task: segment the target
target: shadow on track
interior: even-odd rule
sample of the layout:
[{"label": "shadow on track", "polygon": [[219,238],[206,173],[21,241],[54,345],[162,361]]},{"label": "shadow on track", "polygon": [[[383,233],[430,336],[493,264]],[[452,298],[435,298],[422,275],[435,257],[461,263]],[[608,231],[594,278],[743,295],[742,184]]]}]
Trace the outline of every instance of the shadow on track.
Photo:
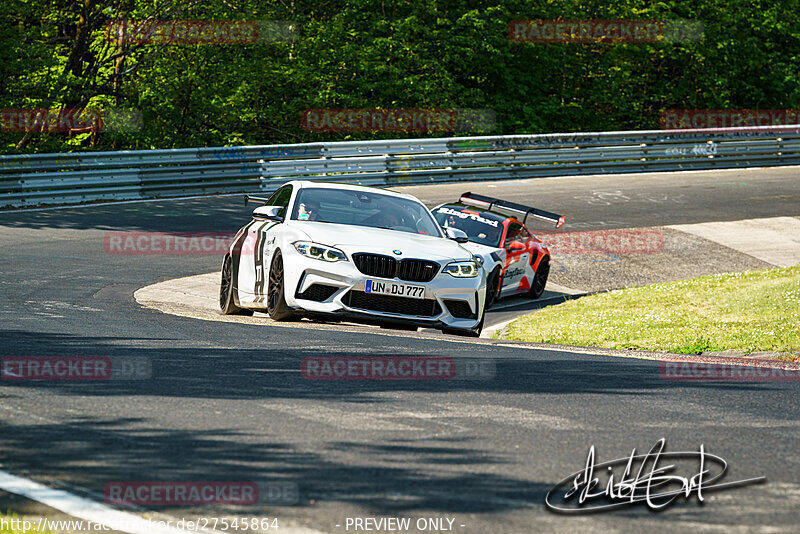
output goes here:
[{"label": "shadow on track", "polygon": [[[574,394],[622,394],[656,395],[673,388],[765,391],[770,385],[739,383],[675,383],[659,379],[657,362],[601,359],[580,362],[545,351],[513,351],[503,346],[454,344],[452,350],[427,354],[463,358],[494,358],[497,377],[484,381],[305,381],[299,374],[299,362],[304,357],[321,355],[319,350],[271,348],[268,342],[263,350],[180,349],[152,349],[136,347],[136,340],[1,330],[7,356],[78,355],[145,357],[152,361],[152,379],[136,381],[76,382],[0,382],[0,404],[5,404],[4,419],[16,408],[24,415],[23,397],[36,389],[56,400],[60,395],[89,397],[107,408],[108,416],[75,415],[68,421],[31,420],[22,424],[4,423],[0,435],[1,462],[9,469],[42,472],[101,492],[106,482],[130,480],[198,480],[291,481],[300,487],[300,505],[316,502],[344,502],[382,513],[434,510],[450,513],[477,513],[498,512],[540,505],[550,485],[497,474],[473,473],[475,466],[503,465],[510,459],[479,447],[470,435],[419,440],[405,436],[376,442],[337,440],[326,443],[321,451],[307,452],[272,436],[270,419],[248,432],[204,428],[203,414],[209,399],[246,400],[326,401],[384,405],[392,399],[369,394],[377,392],[476,392]],[[200,420],[181,419],[182,430],[156,425],[147,412],[135,417],[114,416],[114,412],[136,413],[135,403],[145,397],[156,399],[147,406],[158,412],[175,409],[179,418],[190,412]],[[342,451],[357,454],[358,462],[336,461]],[[361,353],[331,350],[325,356],[365,356]],[[425,465],[443,466],[435,477]],[[215,511],[235,513],[235,509],[220,508]]]},{"label": "shadow on track", "polygon": [[176,200],[156,200],[144,202],[122,203],[38,211],[0,211],[0,225],[16,228],[40,228],[143,231],[166,232],[197,231],[235,231],[248,222],[252,209],[243,205],[243,194],[234,196]]}]

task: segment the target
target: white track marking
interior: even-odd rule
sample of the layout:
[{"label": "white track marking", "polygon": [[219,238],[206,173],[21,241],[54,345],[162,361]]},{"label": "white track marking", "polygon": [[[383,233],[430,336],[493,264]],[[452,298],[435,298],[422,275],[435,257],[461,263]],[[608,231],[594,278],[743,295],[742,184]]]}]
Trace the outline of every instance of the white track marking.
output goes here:
[{"label": "white track marking", "polygon": [[482,330],[480,337],[483,338],[491,338],[497,331],[501,330],[507,326],[514,321],[521,317],[515,317],[505,321],[495,324],[490,325]]},{"label": "white track marking", "polygon": [[62,490],[54,489],[29,480],[12,475],[4,471],[0,471],[0,490],[20,495],[60,511],[70,516],[87,521],[105,525],[114,530],[130,534],[170,534],[185,533],[185,531],[174,528],[161,526],[137,515],[116,510],[104,504],[74,495]]},{"label": "white track marking", "polygon": [[[422,339],[434,339],[438,342],[457,344],[476,344],[546,352],[560,352],[593,356],[608,356],[618,358],[660,361],[671,360],[676,356],[664,352],[646,351],[625,351],[595,347],[584,347],[501,341],[491,343],[484,339],[480,340],[450,336],[438,336],[433,338],[426,335],[423,329],[421,333],[401,332],[378,329],[368,331],[362,325],[334,324],[330,325],[311,323],[276,323],[268,319],[240,316],[224,316],[214,309],[213,314],[206,310],[188,307],[176,301],[168,304],[149,300],[153,297],[149,290],[161,284],[155,284],[138,290],[133,297],[144,307],[179,316],[203,320],[219,321],[275,327],[295,328],[334,329],[340,332],[366,333],[391,337],[414,337]],[[706,361],[702,356],[693,360],[685,355],[676,355],[687,361]],[[783,362],[778,361],[771,363],[758,362],[760,366],[779,366]],[[172,281],[160,283],[167,284]]]},{"label": "white track marking", "polygon": [[[217,272],[208,273],[164,281],[141,288],[134,293],[135,300],[143,306],[166,313],[190,318],[263,325],[284,327],[331,328],[331,326],[312,323],[300,323],[284,324],[272,322],[259,312],[254,316],[223,316],[218,310],[218,299],[216,295],[219,285],[219,276]],[[582,291],[548,282],[546,290],[541,300],[584,294]],[[497,311],[536,302],[521,297],[502,300],[490,310]],[[367,328],[379,332],[379,327],[367,325],[356,325],[360,328]],[[489,325],[488,330],[494,329],[494,325]],[[340,330],[345,325],[336,325]]]},{"label": "white track marking", "polygon": [[[134,514],[116,510],[102,503],[74,495],[62,490],[54,489],[0,470],[0,490],[19,495],[53,508],[70,516],[87,521],[104,524],[113,530],[129,534],[185,534],[190,531],[174,528],[158,528],[157,524]],[[18,408],[13,408],[0,404],[0,409],[21,413],[27,418],[36,420],[46,424],[57,425],[78,426],[26,412]],[[303,527],[288,527],[282,524],[281,531],[287,534],[326,534],[320,531]],[[172,520],[176,525],[178,519],[160,514],[153,521]],[[212,529],[197,530],[210,534],[222,534]]]},{"label": "white track marking", "polygon": [[534,300],[519,296],[504,298],[500,300],[490,308],[490,311],[498,311],[511,308],[534,304],[538,302],[561,298],[565,301],[569,296],[584,295],[588,292],[573,289],[562,286],[557,286],[559,289],[554,288],[555,284],[547,283],[548,288],[539,299]]},{"label": "white track marking", "polygon": [[[545,291],[553,293],[561,293],[569,295],[574,295],[581,294],[585,293],[585,291],[578,289],[571,288],[554,283],[552,281],[548,281],[546,285]],[[558,294],[553,296],[559,296]]]},{"label": "white track marking", "polygon": [[781,267],[788,267],[800,264],[800,218],[790,217],[775,217],[734,221],[676,225],[666,226],[669,228],[695,235],[749,255],[766,262]]},{"label": "white track marking", "polygon": [[[0,490],[22,496],[57,510],[80,520],[105,525],[112,530],[129,534],[185,534],[189,532],[204,532],[212,534],[220,534],[220,531],[209,529],[194,531],[183,530],[171,526],[159,525],[159,522],[166,523],[168,519],[160,517],[150,520],[131,513],[120,511],[102,503],[74,495],[66,491],[48,487],[28,479],[22,478],[0,470]],[[281,524],[280,531],[289,534],[326,534],[320,531],[303,527],[288,527]],[[178,524],[178,519],[170,518],[172,524]]]}]

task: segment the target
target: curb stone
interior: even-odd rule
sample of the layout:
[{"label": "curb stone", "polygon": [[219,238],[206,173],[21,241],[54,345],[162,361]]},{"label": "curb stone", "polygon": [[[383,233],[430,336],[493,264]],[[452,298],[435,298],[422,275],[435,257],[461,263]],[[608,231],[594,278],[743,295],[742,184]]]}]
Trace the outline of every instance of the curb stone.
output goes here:
[{"label": "curb stone", "polygon": [[746,351],[728,350],[724,351],[705,351],[700,354],[700,356],[713,357],[729,357],[742,358],[746,357]]}]

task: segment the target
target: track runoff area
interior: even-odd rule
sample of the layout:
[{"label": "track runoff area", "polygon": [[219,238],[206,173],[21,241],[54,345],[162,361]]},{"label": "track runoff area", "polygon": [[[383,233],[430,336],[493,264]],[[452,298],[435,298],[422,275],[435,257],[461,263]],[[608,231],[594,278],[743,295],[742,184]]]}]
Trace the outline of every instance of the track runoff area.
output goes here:
[{"label": "track runoff area", "polygon": [[[359,525],[376,532],[382,518],[410,519],[410,533],[422,518],[455,532],[512,532],[562,529],[643,531],[662,527],[666,518],[675,529],[695,528],[698,523],[726,528],[769,527],[783,531],[795,524],[800,489],[788,460],[798,428],[789,398],[797,397],[795,381],[683,383],[664,379],[658,362],[612,358],[567,348],[531,347],[368,328],[356,325],[300,324],[273,329],[264,317],[244,318],[242,323],[199,321],[179,309],[190,307],[178,299],[162,303],[163,311],[141,306],[132,296],[152,285],[206,275],[217,299],[218,253],[116,254],[105,246],[109,232],[234,232],[250,214],[237,197],[139,203],[0,214],[0,256],[6,267],[1,277],[6,297],[2,334],[6,357],[122,358],[131,363],[123,373],[92,381],[4,381],[0,406],[7,432],[0,436],[4,490],[47,505],[36,513],[112,521],[132,518],[102,514],[125,513],[142,520],[165,519],[158,528],[176,528],[176,521],[227,516],[278,517],[281,530],[292,532],[345,532]],[[419,197],[429,206],[456,200],[464,190],[566,214],[563,232],[656,231],[663,237],[649,253],[557,254],[549,282],[571,290],[596,291],[722,272],[767,268],[796,261],[796,168],[567,178],[397,188]],[[633,447],[648,448],[663,436],[670,451],[696,451],[699,443],[729,463],[733,481],[767,476],[767,483],[709,495],[705,507],[672,508],[661,514],[626,508],[625,517],[613,514],[568,517],[549,513],[543,503],[555,484],[584,465],[588,448],[595,445],[599,462],[627,455]],[[302,377],[301,362],[323,354],[341,358],[448,358],[483,370],[457,380],[329,382]],[[268,500],[250,504],[164,504],[165,492],[133,504],[114,504],[109,483],[130,488],[152,480],[179,484],[224,481],[287,484],[258,487]],[[207,299],[196,283],[171,290]],[[113,526],[129,533],[156,526],[119,523]],[[493,313],[530,312],[510,307]],[[539,236],[548,228],[532,227]]]}]

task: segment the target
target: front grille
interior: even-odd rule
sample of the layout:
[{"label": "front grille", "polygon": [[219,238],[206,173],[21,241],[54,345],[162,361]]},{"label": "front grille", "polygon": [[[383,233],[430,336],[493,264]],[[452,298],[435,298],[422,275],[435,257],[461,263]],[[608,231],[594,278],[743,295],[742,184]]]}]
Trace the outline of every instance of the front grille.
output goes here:
[{"label": "front grille", "polygon": [[355,265],[360,272],[369,276],[385,278],[395,278],[397,269],[397,263],[395,259],[391,257],[382,255],[362,253],[353,254],[353,260]]},{"label": "front grille", "polygon": [[418,282],[429,282],[434,279],[440,268],[438,263],[431,261],[416,259],[405,259],[399,262],[394,258],[383,255],[363,253],[357,253],[352,255],[354,263],[358,270],[365,275],[391,279],[399,278],[405,281]]},{"label": "front grille", "polygon": [[445,299],[444,303],[451,315],[456,318],[467,319],[476,319],[477,315],[472,311],[468,302],[464,300]]},{"label": "front grille", "polygon": [[311,284],[304,292],[295,294],[297,298],[320,302],[324,301],[331,297],[339,288],[338,287],[322,284]]},{"label": "front grille", "polygon": [[430,261],[414,259],[405,259],[400,262],[398,276],[402,280],[414,282],[429,282],[434,279],[440,267],[438,263]]},{"label": "front grille", "polygon": [[425,317],[433,317],[441,314],[441,309],[437,301],[432,299],[418,299],[385,295],[378,295],[359,291],[351,290],[342,299],[343,303],[349,307],[373,311]]}]

